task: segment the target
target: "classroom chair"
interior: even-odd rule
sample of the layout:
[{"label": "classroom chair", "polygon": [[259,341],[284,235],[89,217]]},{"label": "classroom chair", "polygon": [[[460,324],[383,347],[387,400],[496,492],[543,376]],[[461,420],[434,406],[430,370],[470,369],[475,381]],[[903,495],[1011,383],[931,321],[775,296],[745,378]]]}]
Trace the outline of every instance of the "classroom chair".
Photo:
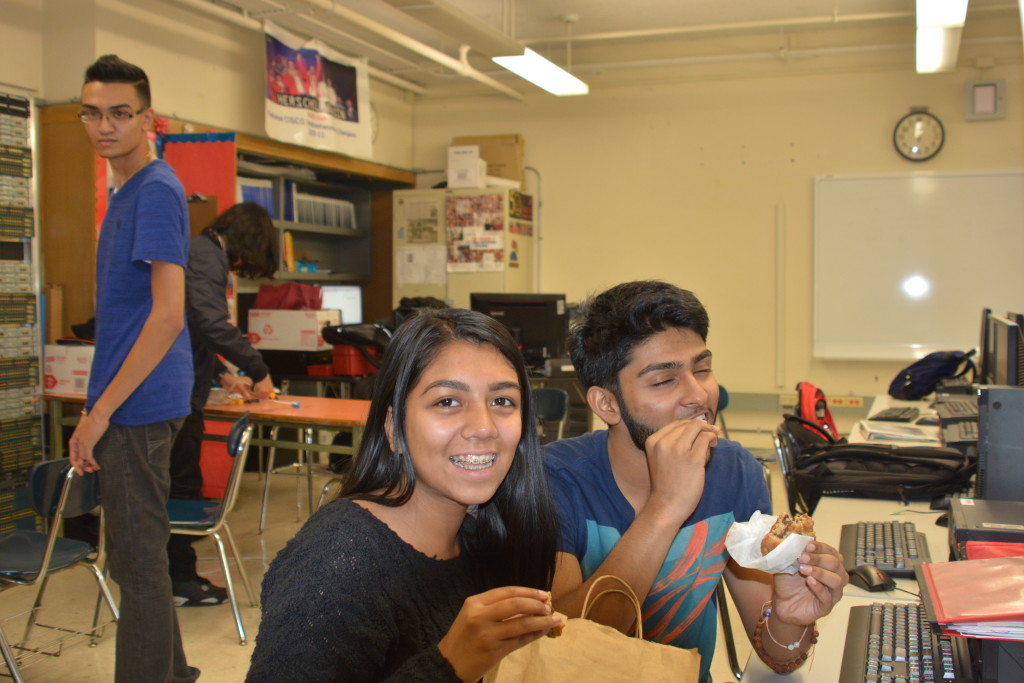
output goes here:
[{"label": "classroom chair", "polygon": [[[23,681],[19,668],[43,656],[60,656],[64,641],[74,636],[89,637],[93,642],[102,635],[102,628],[118,618],[119,614],[100,566],[104,557],[104,530],[102,510],[100,514],[99,539],[96,548],[89,542],[62,537],[63,519],[84,515],[96,509],[100,502],[99,479],[96,473],[77,475],[67,458],[42,462],[33,467],[30,476],[31,498],[36,514],[49,521],[48,533],[17,529],[0,535],[0,592],[19,587],[38,586],[36,597],[28,616],[23,638],[14,644],[8,643],[0,621],[0,649],[10,677],[15,681]],[[78,566],[89,568],[97,583],[101,595],[112,615],[112,621],[99,624],[101,604],[97,604],[91,629],[79,630],[40,623],[37,619],[51,575]],[[54,639],[37,644],[30,644],[29,639],[34,627],[51,630],[56,634]],[[4,618],[3,622],[19,617],[23,613]]]},{"label": "classroom chair", "polygon": [[[542,443],[562,439],[568,416],[569,400],[568,393],[562,389],[547,387],[538,387],[532,389],[535,413],[538,423],[539,436]],[[546,426],[555,425],[556,434],[553,440],[546,432]]]},{"label": "classroom chair", "polygon": [[235,559],[239,574],[246,589],[252,607],[258,607],[258,602],[250,582],[227,519],[236,502],[254,427],[249,420],[249,413],[245,413],[234,424],[228,436],[227,445],[228,452],[234,459],[223,497],[220,501],[176,499],[169,499],[167,507],[172,533],[200,536],[211,536],[216,543],[225,578],[226,588],[233,611],[241,646],[247,643],[238,603],[237,597],[224,543],[225,538]]},{"label": "classroom chair", "polygon": [[800,448],[787,426],[784,420],[773,435],[773,441],[776,451],[778,461],[782,475],[790,514],[794,515],[808,511],[808,506],[796,488],[793,477],[796,461]]}]

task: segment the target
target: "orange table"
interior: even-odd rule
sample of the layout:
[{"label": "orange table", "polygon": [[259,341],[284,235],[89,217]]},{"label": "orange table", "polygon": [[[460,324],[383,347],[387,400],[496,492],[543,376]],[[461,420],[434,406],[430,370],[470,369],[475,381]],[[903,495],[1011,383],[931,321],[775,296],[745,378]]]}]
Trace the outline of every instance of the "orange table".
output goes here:
[{"label": "orange table", "polygon": [[[308,489],[308,511],[313,512],[313,452],[329,452],[356,456],[369,411],[370,401],[306,396],[282,396],[275,399],[264,399],[255,403],[227,404],[206,404],[203,415],[208,419],[235,420],[248,411],[253,425],[270,427],[270,437],[259,436],[250,441],[253,445],[269,447],[260,512],[259,532],[264,530],[271,475],[275,472],[274,461],[277,447],[293,448],[299,452],[299,461],[287,467],[305,469]],[[351,447],[317,443],[316,434],[320,431],[348,431],[352,433]],[[295,429],[297,436],[294,440],[278,438],[280,427]]]},{"label": "orange table", "polygon": [[[267,495],[269,491],[269,474],[273,469],[273,459],[277,447],[294,449],[300,453],[300,461],[295,466],[306,468],[309,494],[309,509],[312,510],[312,488],[313,452],[326,452],[356,455],[369,411],[370,401],[303,396],[282,396],[275,400],[265,399],[255,403],[229,404],[207,404],[204,408],[205,419],[232,421],[249,411],[251,422],[258,427],[269,427],[271,433],[265,438],[261,435],[252,439],[251,445],[270,447],[261,513],[260,530],[264,527]],[[83,405],[86,399],[81,395],[46,393],[43,398],[48,404],[50,424],[50,458],[64,458],[63,426],[77,424],[78,414],[64,418],[63,404]],[[352,444],[348,446],[316,443],[315,435],[320,431],[348,431],[352,433]],[[280,427],[294,429],[297,436],[293,439],[279,438]],[[211,440],[219,440],[225,437],[210,436]]]}]

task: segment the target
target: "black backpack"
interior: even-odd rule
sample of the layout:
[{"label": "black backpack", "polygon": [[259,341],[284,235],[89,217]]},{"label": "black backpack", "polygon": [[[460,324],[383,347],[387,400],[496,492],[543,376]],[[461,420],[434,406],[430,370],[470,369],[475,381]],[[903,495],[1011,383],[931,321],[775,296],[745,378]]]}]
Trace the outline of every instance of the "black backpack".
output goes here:
[{"label": "black backpack", "polygon": [[798,454],[790,476],[792,486],[812,514],[822,496],[828,495],[899,500],[903,502],[929,500],[961,490],[966,487],[976,468],[973,458],[953,448],[922,446],[898,446],[871,444],[818,444],[805,448]]},{"label": "black backpack", "polygon": [[976,376],[976,366],[971,358],[975,353],[975,349],[968,352],[956,351],[943,351],[931,353],[900,371],[892,381],[889,388],[889,395],[896,399],[909,400],[917,400],[932,393],[943,379],[965,376],[969,371],[973,380]]}]

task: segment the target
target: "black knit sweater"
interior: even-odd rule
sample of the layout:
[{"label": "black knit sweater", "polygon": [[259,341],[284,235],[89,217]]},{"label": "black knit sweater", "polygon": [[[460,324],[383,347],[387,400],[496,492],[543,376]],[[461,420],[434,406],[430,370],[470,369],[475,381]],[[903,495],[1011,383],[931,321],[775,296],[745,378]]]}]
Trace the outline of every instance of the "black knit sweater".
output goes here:
[{"label": "black knit sweater", "polygon": [[366,681],[459,681],[449,663],[436,647],[458,613],[465,598],[483,591],[484,586],[464,557],[447,560],[431,559],[406,543],[370,512],[350,501],[341,500],[322,507],[274,559],[262,586],[262,618],[247,678],[247,682]]}]

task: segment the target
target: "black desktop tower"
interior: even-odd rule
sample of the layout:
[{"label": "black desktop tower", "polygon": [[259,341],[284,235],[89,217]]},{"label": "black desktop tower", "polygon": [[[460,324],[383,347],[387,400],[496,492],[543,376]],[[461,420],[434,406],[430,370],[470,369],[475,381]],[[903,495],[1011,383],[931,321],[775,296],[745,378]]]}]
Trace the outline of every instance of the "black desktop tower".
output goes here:
[{"label": "black desktop tower", "polygon": [[976,497],[989,500],[1024,501],[1024,388],[1004,386],[982,386],[979,391],[978,468],[975,487]]}]

